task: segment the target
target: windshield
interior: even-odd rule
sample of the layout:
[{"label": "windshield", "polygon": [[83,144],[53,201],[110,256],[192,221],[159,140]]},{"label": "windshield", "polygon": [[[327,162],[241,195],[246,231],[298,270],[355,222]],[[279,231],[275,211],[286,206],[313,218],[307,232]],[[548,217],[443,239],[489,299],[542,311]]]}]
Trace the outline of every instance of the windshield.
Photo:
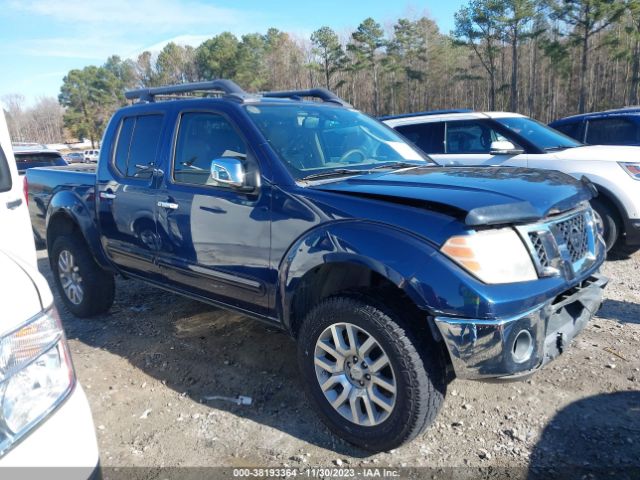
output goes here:
[{"label": "windshield", "polygon": [[324,173],[347,174],[357,173],[385,165],[406,164],[424,165],[430,163],[424,155],[411,146],[392,130],[373,119],[357,111],[344,108],[321,105],[297,104],[284,105],[247,105],[246,109],[262,133],[296,179],[300,179],[316,177]]},{"label": "windshield", "polygon": [[495,118],[496,121],[527,140],[541,150],[550,150],[570,148],[581,146],[581,143],[535,120],[525,117],[508,117],[506,118]]}]

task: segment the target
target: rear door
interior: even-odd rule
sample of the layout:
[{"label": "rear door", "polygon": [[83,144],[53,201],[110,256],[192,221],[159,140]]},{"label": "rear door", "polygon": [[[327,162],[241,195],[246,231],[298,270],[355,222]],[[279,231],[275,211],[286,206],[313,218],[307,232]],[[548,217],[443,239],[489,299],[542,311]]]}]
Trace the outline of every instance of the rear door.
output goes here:
[{"label": "rear door", "polygon": [[117,128],[116,140],[109,156],[104,158],[108,165],[109,176],[98,176],[98,216],[102,243],[107,256],[123,270],[149,278],[153,278],[157,272],[155,260],[159,244],[156,225],[156,173],[160,158],[165,118],[164,113],[145,113],[122,117]]},{"label": "rear door", "polygon": [[0,110],[0,250],[13,254],[31,265],[36,266],[36,258],[33,234],[23,190],[23,181],[18,175],[4,114]]}]

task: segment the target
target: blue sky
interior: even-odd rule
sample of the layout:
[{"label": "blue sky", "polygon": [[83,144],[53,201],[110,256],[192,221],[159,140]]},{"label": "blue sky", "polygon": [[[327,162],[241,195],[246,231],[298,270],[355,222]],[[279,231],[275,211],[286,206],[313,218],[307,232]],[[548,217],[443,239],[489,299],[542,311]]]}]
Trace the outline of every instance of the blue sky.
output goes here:
[{"label": "blue sky", "polygon": [[139,0],[0,0],[0,64],[3,68],[0,77],[0,97],[12,93],[23,94],[30,103],[39,95],[57,96],[63,76],[71,69],[93,64],[101,65],[111,53],[133,58],[146,49],[158,50],[166,43],[172,40],[196,46],[206,39],[223,31],[230,31],[238,35],[250,32],[265,32],[267,28],[273,27],[304,37],[322,25],[329,25],[341,34],[355,27],[369,15],[388,28],[397,17],[415,17],[426,14],[435,20],[443,32],[449,32],[453,23],[453,14],[463,2],[459,0],[442,1],[434,0],[411,1],[367,0],[328,0],[311,2],[302,0]]}]

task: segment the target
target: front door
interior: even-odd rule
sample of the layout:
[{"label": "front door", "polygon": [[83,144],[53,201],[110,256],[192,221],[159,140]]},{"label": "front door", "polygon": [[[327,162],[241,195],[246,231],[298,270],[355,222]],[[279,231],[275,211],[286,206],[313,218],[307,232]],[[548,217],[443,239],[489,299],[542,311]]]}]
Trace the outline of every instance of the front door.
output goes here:
[{"label": "front door", "polygon": [[[445,131],[444,153],[431,155],[436,162],[442,165],[468,165],[497,166],[507,165],[512,166],[526,166],[526,154],[497,154],[492,151],[491,146],[493,142],[506,141],[513,143],[512,139],[506,137],[495,129],[486,120],[465,120],[459,121],[446,122]],[[520,148],[515,143],[513,147]]]},{"label": "front door", "polygon": [[154,263],[159,245],[156,224],[156,177],[154,173],[159,157],[164,117],[161,113],[123,117],[118,128],[117,140],[112,158],[107,158],[109,173],[108,178],[98,178],[98,215],[101,239],[106,255],[123,270],[152,279],[158,275]]},{"label": "front door", "polygon": [[[178,283],[182,288],[197,295],[265,315],[269,307],[269,286],[275,279],[269,278],[270,244],[270,190],[268,185],[260,185],[258,164],[255,157],[229,118],[220,113],[205,111],[182,112],[179,120],[174,153],[162,186],[158,191],[158,225],[161,243],[158,261],[162,273],[169,281]],[[211,175],[211,162],[218,158],[235,158],[241,161],[247,174],[247,188],[241,189],[216,182]]]}]

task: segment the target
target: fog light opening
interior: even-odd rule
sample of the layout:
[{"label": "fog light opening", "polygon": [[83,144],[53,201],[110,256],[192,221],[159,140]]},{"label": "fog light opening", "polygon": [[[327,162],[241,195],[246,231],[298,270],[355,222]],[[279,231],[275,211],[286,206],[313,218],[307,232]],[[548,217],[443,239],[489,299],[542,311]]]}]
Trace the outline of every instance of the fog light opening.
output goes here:
[{"label": "fog light opening", "polygon": [[530,359],[531,355],[533,351],[533,341],[530,333],[526,330],[521,330],[518,334],[515,339],[513,344],[512,353],[513,360],[517,363],[522,363]]}]

